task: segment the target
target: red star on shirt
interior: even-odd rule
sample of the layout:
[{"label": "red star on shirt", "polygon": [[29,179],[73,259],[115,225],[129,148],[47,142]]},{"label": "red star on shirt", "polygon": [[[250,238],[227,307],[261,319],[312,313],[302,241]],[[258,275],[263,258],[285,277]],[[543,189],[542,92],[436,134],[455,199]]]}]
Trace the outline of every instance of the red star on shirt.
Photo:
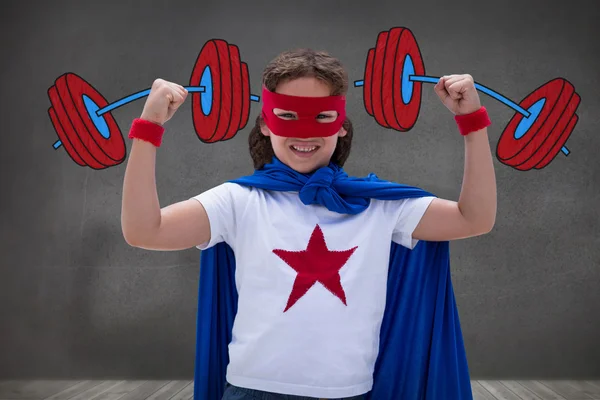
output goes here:
[{"label": "red star on shirt", "polygon": [[356,249],[357,246],[348,250],[336,251],[330,251],[327,247],[322,230],[317,224],[312,233],[306,250],[300,251],[292,251],[277,249],[272,251],[298,273],[297,275],[284,312],[288,310],[317,282],[319,282],[346,305],[346,299],[339,272]]}]

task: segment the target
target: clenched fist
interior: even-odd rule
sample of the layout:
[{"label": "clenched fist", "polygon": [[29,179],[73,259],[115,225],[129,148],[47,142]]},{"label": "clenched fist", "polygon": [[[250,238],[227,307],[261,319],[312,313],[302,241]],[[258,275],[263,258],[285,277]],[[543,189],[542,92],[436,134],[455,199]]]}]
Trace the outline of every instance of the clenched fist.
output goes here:
[{"label": "clenched fist", "polygon": [[184,102],[187,96],[188,92],[183,86],[161,79],[156,79],[153,83],[148,97],[146,101],[140,118],[161,125],[165,123],[171,118],[177,110]]},{"label": "clenched fist", "polygon": [[434,87],[435,91],[442,102],[454,115],[463,115],[472,113],[480,109],[481,105],[479,95],[475,87],[474,81],[471,75],[465,74],[461,75],[450,75],[442,76]]}]

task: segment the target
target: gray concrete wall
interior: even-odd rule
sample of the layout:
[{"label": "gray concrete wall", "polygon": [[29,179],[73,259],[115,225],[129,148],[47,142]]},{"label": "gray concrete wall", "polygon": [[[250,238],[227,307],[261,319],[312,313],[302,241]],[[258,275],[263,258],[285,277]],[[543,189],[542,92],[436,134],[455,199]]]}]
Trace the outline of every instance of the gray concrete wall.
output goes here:
[{"label": "gray concrete wall", "polygon": [[[59,75],[71,71],[85,78],[110,102],[147,87],[158,77],[188,85],[195,60],[205,41],[219,37],[239,46],[242,60],[249,65],[251,89],[259,95],[262,67],[280,51],[298,46],[326,49],[345,63],[352,81],[363,78],[367,50],[375,46],[378,33],[396,26],[410,27],[418,41],[429,76],[469,72],[477,81],[518,102],[545,82],[557,77],[568,79],[581,97],[579,121],[567,143],[571,155],[560,154],[542,170],[519,171],[496,160],[499,203],[497,224],[490,235],[451,243],[453,276],[472,377],[600,377],[600,190],[599,133],[600,10],[593,1],[534,1],[390,2],[330,1],[216,2],[186,1],[86,2],[61,0],[50,2],[6,2],[1,15],[0,180],[0,377],[114,377],[189,378],[193,370],[199,251],[153,252],[128,247],[120,229],[120,202],[125,163],[101,170],[78,166],[63,149],[52,149],[57,136],[47,112],[51,104],[47,92]],[[375,172],[382,178],[415,185],[450,199],[458,199],[463,169],[463,142],[449,113],[435,96],[432,85],[425,85],[420,116],[414,128],[406,134],[383,128],[364,110],[362,89],[350,87],[347,110],[355,125],[354,147],[346,169],[352,176]],[[261,106],[253,102],[248,126],[229,141],[205,145],[195,136],[191,115],[191,101],[187,101],[169,124],[164,143],[157,156],[157,182],[161,205],[188,198],[224,181],[252,172],[246,137]],[[480,95],[494,123],[489,132],[494,148],[515,111],[484,94]],[[125,137],[131,120],[141,114],[143,99],[112,112]]]}]

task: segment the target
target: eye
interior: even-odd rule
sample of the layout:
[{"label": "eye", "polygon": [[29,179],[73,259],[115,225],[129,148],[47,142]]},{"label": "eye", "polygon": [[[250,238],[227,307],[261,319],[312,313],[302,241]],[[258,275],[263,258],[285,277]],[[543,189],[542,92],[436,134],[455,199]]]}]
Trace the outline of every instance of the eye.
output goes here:
[{"label": "eye", "polygon": [[295,112],[287,110],[280,109],[278,108],[274,108],[273,111],[276,116],[282,119],[287,120],[292,120],[297,119],[297,115]]},{"label": "eye", "polygon": [[319,114],[316,118],[318,121],[323,123],[332,122],[337,118],[338,113],[335,111],[327,111],[329,112],[324,112]]},{"label": "eye", "polygon": [[283,119],[294,119],[297,117],[294,114],[290,113],[281,113],[277,114],[277,116]]}]

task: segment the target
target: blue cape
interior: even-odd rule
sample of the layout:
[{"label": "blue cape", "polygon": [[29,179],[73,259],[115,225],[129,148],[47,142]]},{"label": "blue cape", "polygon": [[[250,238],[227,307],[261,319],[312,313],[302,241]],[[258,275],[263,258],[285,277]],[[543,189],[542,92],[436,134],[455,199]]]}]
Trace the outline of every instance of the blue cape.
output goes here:
[{"label": "blue cape", "polygon": [[[467,361],[451,279],[449,256],[449,242],[436,242],[420,241],[412,251],[392,241],[387,288],[387,301],[380,334],[380,350],[374,372],[374,386],[365,398],[380,400],[473,400]],[[223,242],[201,252],[194,387],[194,400],[220,400],[226,384],[225,376],[228,363],[228,345],[231,340],[233,323],[237,308],[237,292],[235,284],[235,256],[230,246]],[[382,180],[373,174],[363,177],[349,177],[342,168],[332,163],[310,174],[301,174],[285,165],[275,157],[271,163],[247,176],[231,181],[235,183],[273,191],[298,191],[303,204],[321,204],[333,212],[355,214],[367,209],[371,198],[386,200],[433,196],[421,189]]]}]

